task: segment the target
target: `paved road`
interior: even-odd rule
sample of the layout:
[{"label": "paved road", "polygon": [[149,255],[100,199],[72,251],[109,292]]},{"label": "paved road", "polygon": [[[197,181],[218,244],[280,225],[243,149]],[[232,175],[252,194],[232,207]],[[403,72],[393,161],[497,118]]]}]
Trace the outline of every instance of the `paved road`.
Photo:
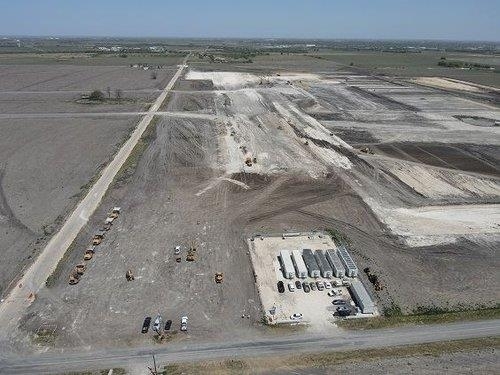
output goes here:
[{"label": "paved road", "polygon": [[357,349],[364,349],[390,347],[412,344],[492,336],[500,336],[500,320],[466,322],[447,324],[354,332],[350,331],[334,336],[323,336],[299,334],[286,337],[280,337],[258,341],[246,342],[235,342],[199,344],[195,342],[171,343],[162,347],[144,348],[132,348],[94,352],[51,354],[21,358],[6,358],[0,361],[0,374],[45,374],[57,371],[65,372],[118,367],[143,368],[147,374],[146,365],[151,363],[151,354],[155,354],[157,363],[162,364],[171,362],[196,361],[210,359],[231,358],[270,355],[280,355],[303,352],[342,351]]},{"label": "paved road", "polygon": [[28,297],[32,293],[37,293],[44,285],[46,280],[56,267],[59,261],[100,203],[112,181],[126,160],[172,88],[186,66],[187,56],[171,80],[142,119],[130,137],[103,171],[100,177],[69,217],[61,228],[51,239],[35,261],[25,273],[19,282],[6,297],[4,302],[0,304],[0,337],[5,338],[16,326],[24,311],[32,303]]}]

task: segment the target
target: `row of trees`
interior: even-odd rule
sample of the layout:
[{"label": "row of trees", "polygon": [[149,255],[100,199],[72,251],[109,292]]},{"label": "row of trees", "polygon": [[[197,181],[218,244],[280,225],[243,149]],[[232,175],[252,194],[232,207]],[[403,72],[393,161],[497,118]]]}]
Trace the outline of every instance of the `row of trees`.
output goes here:
[{"label": "row of trees", "polygon": [[[88,98],[89,100],[96,101],[103,101],[107,99],[111,99],[112,93],[111,87],[107,87],[106,90],[106,94],[99,90],[95,90],[91,92]],[[114,98],[120,101],[123,97],[123,90],[119,89],[115,89],[114,92]]]}]

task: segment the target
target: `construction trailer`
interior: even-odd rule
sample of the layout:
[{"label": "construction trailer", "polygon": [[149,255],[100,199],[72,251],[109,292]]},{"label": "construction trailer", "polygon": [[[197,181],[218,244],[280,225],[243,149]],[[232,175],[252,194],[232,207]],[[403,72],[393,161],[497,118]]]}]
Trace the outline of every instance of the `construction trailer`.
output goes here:
[{"label": "construction trailer", "polygon": [[344,266],[337,255],[335,249],[328,249],[325,251],[325,255],[328,261],[329,262],[333,272],[333,275],[338,278],[343,278],[345,275],[345,270]]},{"label": "construction trailer", "polygon": [[302,256],[310,277],[315,278],[319,278],[320,276],[320,270],[315,258],[311,249],[303,249]]},{"label": "construction trailer", "polygon": [[292,279],[295,275],[295,271],[293,263],[291,258],[290,251],[286,250],[281,250],[280,253],[280,257],[281,267],[283,274],[284,277],[288,279]]},{"label": "construction trailer", "polygon": [[375,314],[375,304],[362,283],[359,279],[353,279],[349,288],[352,296],[356,304],[361,310],[363,314]]},{"label": "construction trailer", "polygon": [[358,269],[354,261],[344,245],[340,245],[339,247],[338,245],[338,255],[341,261],[344,266],[346,271],[346,275],[353,278],[358,276]]},{"label": "construction trailer", "polygon": [[329,278],[333,277],[333,271],[323,251],[324,250],[316,250],[314,253],[315,258],[320,269],[321,275],[324,278]]},{"label": "construction trailer", "polygon": [[294,264],[296,272],[296,276],[299,278],[307,278],[308,273],[307,268],[302,257],[302,255],[299,250],[293,250],[292,253],[292,260]]}]

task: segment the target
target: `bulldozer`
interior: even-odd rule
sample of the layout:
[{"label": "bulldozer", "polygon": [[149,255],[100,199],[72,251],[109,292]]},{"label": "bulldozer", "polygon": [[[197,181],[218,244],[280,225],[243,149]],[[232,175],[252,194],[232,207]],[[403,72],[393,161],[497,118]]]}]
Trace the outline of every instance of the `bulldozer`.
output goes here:
[{"label": "bulldozer", "polygon": [[196,247],[196,242],[193,240],[191,243],[190,247],[187,252],[186,261],[190,262],[195,261]]},{"label": "bulldozer", "polygon": [[74,285],[78,283],[80,278],[80,276],[74,269],[70,274],[69,279],[69,283],[70,285]]},{"label": "bulldozer", "polygon": [[223,277],[224,277],[222,272],[219,272],[215,273],[215,278],[214,278],[216,283],[218,284],[223,282]]},{"label": "bulldozer", "polygon": [[[251,156],[247,156],[249,157],[246,157],[245,162],[245,164],[249,167],[251,167],[253,164],[253,160]],[[256,162],[256,158],[254,158],[255,160]]]},{"label": "bulldozer", "polygon": [[96,233],[93,238],[92,241],[92,245],[96,246],[100,244],[104,238],[104,234],[101,230],[100,232]]},{"label": "bulldozer", "polygon": [[135,280],[134,274],[133,274],[132,270],[128,269],[130,270],[127,270],[126,275],[126,279],[127,281],[131,281]]},{"label": "bulldozer", "polygon": [[91,260],[94,254],[94,246],[90,246],[92,247],[87,248],[87,250],[85,251],[83,259],[86,261]]},{"label": "bulldozer", "polygon": [[115,219],[118,217],[121,211],[121,208],[119,207],[114,207],[110,214],[109,213],[108,218]]},{"label": "bulldozer", "polygon": [[105,222],[101,228],[101,231],[109,231],[111,229],[112,223],[110,222]]},{"label": "bulldozer", "polygon": [[86,265],[83,263],[81,263],[76,266],[75,267],[74,271],[79,275],[83,275],[86,269]]}]

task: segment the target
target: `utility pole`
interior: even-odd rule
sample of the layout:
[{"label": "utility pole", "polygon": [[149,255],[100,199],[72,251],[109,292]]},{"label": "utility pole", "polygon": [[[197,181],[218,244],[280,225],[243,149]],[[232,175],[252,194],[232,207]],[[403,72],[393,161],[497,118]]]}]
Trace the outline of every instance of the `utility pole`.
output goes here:
[{"label": "utility pole", "polygon": [[148,368],[151,373],[151,375],[158,375],[158,374],[155,358],[154,354],[152,354],[154,366],[154,369],[148,366]]}]

